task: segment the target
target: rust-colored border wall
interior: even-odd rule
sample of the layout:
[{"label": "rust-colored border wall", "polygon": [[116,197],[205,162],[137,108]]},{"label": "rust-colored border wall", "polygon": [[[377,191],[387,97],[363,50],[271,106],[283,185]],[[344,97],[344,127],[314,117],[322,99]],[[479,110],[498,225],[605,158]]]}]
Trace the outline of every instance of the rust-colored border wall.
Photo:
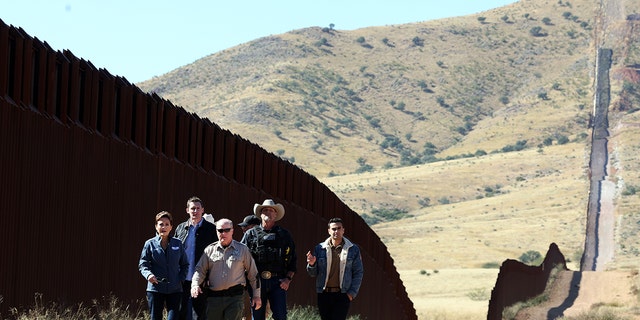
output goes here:
[{"label": "rust-colored border wall", "polygon": [[[42,293],[45,301],[56,301],[67,305],[99,299],[112,293],[124,301],[143,300],[145,284],[136,267],[143,242],[154,235],[153,216],[160,210],[171,211],[179,222],[186,219],[185,202],[189,196],[198,195],[204,200],[206,211],[218,218],[227,217],[237,222],[252,211],[253,205],[268,197],[284,204],[287,212],[281,224],[291,231],[297,244],[298,272],[289,294],[290,304],[315,305],[314,281],[305,272],[304,254],[327,236],[326,223],[329,217],[343,217],[349,237],[362,247],[366,275],[360,293],[351,310],[367,319],[417,319],[416,313],[384,244],[362,219],[316,178],[254,144],[153,94],[146,94],[122,77],[116,77],[67,51],[54,51],[45,43],[31,37],[22,29],[6,25],[0,20],[0,212],[3,218],[0,227],[0,240],[4,248],[0,266],[0,318],[12,307],[32,307],[35,293]],[[241,230],[236,230],[235,238],[240,238]]]},{"label": "rust-colored border wall", "polygon": [[538,296],[544,292],[552,270],[558,266],[567,271],[565,258],[555,243],[551,243],[543,262],[540,266],[528,266],[516,260],[509,259],[503,262],[498,275],[495,286],[492,292],[488,310],[487,320],[501,320],[503,310],[507,307],[519,302],[525,301],[531,298]]}]

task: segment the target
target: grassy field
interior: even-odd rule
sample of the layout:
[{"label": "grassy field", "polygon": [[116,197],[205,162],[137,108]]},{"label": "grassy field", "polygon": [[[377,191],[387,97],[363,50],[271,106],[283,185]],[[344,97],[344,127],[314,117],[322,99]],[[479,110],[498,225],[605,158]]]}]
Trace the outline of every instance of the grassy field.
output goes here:
[{"label": "grassy field", "polygon": [[[461,159],[371,173],[327,178],[323,181],[355,209],[369,212],[374,207],[406,207],[409,216],[397,221],[382,222],[371,226],[388,247],[410,296],[421,319],[485,319],[490,291],[495,283],[498,269],[484,269],[484,265],[498,265],[507,259],[517,259],[526,251],[533,250],[545,254],[550,243],[555,242],[568,260],[569,270],[579,270],[579,260],[583,249],[589,181],[588,162],[589,146],[581,141],[567,144],[516,152],[491,154],[479,158]],[[640,263],[639,238],[636,226],[640,220],[638,211],[640,183],[638,155],[640,148],[638,114],[631,114],[613,121],[609,145],[610,159],[609,180],[616,183],[616,253],[613,261],[607,264],[608,270],[627,270],[636,268]],[[432,200],[430,205],[422,207],[417,201],[426,197]],[[493,186],[493,195],[486,191],[487,186]],[[443,204],[437,200],[445,198],[450,202]]]},{"label": "grassy field", "polygon": [[[589,184],[586,171],[588,150],[584,142],[568,144],[508,153],[496,153],[477,158],[461,159],[371,173],[327,178],[322,180],[353,208],[369,212],[372,206],[406,207],[412,216],[399,220],[380,223],[371,226],[388,247],[403,281],[421,319],[485,319],[491,290],[495,284],[499,266],[505,259],[516,259],[529,250],[537,251],[544,255],[552,242],[556,242],[569,261],[570,268],[576,270],[584,244],[585,216]],[[430,205],[421,208],[417,201],[426,197],[432,199]],[[382,204],[370,199],[386,199]],[[447,199],[448,203],[442,204],[438,199]]]},{"label": "grassy field", "polygon": [[[577,143],[545,148],[542,152],[534,149],[517,152],[492,154],[480,158],[462,159],[357,175],[329,178],[322,180],[354,209],[366,212],[370,210],[367,206],[382,206],[405,208],[411,215],[403,219],[376,224],[372,227],[388,246],[399,269],[477,268],[486,263],[503,261],[508,258],[517,258],[526,251],[533,250],[545,253],[551,241],[557,243],[567,257],[572,258],[575,251],[581,251],[584,240],[585,214],[589,186],[586,171],[585,145]],[[430,205],[420,208],[418,199],[431,198]],[[417,254],[413,251],[417,247],[424,248]]]},{"label": "grassy field", "polygon": [[408,293],[418,313],[419,319],[427,320],[436,319],[447,319],[474,320],[486,319],[488,301],[498,273],[498,269],[468,269],[403,270],[399,273],[407,288]]}]

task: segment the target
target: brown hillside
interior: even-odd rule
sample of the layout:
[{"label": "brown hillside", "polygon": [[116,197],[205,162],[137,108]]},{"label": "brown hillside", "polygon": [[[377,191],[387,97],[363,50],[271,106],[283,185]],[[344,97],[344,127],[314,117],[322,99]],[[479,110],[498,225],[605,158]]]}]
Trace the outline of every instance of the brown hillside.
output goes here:
[{"label": "brown hillside", "polygon": [[[525,139],[533,148],[545,139],[561,135],[573,137],[586,131],[590,99],[590,72],[592,63],[591,34],[595,7],[588,1],[574,1],[571,7],[545,1],[522,1],[513,5],[469,16],[401,25],[365,28],[353,31],[331,30],[315,27],[263,38],[213,54],[167,74],[139,84],[143,89],[155,92],[284,157],[317,176],[353,173],[359,166],[358,159],[362,158],[374,167],[407,165],[424,161],[426,143],[432,144],[441,157],[473,154],[479,149],[490,152]],[[574,21],[563,17],[563,9],[579,18]],[[532,35],[532,29],[540,27],[539,36]],[[555,114],[541,122],[540,115]]]}]

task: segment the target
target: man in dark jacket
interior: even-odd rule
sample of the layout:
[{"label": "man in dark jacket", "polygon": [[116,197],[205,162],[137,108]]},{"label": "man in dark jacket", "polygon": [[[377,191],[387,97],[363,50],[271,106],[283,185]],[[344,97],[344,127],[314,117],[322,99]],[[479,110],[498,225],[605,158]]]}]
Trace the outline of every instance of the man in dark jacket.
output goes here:
[{"label": "man in dark jacket", "polygon": [[195,267],[206,247],[217,240],[216,226],[203,218],[204,208],[202,200],[197,197],[191,197],[187,202],[187,206],[186,211],[189,216],[188,220],[178,225],[176,229],[175,237],[179,239],[184,245],[189,263],[189,267],[186,278],[183,284],[183,290],[182,305],[180,315],[180,320],[202,320],[206,319],[206,307],[207,303],[205,295],[201,295],[196,298],[192,298],[190,294],[191,282],[194,273]]},{"label": "man in dark jacket", "polygon": [[[261,225],[256,226],[246,232],[240,242],[248,246],[256,263],[261,279],[261,292],[262,306],[270,305],[273,320],[287,320],[287,293],[296,270],[296,255],[294,241],[289,231],[275,224],[284,217],[285,210],[282,204],[277,204],[271,199],[267,199],[261,204],[254,204],[254,214],[260,216],[262,220]],[[265,320],[266,307],[258,309],[252,309],[253,320]]]}]

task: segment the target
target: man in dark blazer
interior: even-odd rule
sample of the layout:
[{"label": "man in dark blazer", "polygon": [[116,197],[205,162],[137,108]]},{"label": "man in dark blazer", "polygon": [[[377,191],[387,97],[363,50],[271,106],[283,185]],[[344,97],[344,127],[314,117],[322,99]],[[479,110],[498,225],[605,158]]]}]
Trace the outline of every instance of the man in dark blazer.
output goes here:
[{"label": "man in dark blazer", "polygon": [[190,294],[191,282],[194,273],[195,267],[206,247],[217,240],[216,228],[214,224],[203,218],[204,210],[204,206],[202,200],[197,197],[191,197],[187,202],[187,206],[186,211],[189,216],[188,220],[178,225],[176,229],[175,237],[179,239],[184,245],[187,256],[189,262],[189,266],[186,278],[183,284],[183,291],[182,304],[180,312],[180,320],[202,320],[206,319],[206,307],[207,303],[205,295],[201,295],[196,298],[192,298]]}]

